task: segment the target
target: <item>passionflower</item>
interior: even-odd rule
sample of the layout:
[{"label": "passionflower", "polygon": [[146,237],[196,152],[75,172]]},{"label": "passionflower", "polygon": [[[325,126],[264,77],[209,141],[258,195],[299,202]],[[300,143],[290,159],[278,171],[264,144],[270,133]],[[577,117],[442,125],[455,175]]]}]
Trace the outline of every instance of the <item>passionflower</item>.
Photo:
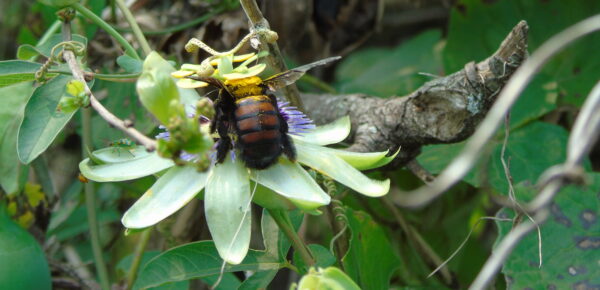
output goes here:
[{"label": "passionflower", "polygon": [[[251,202],[270,209],[286,209],[299,208],[309,213],[318,214],[318,208],[330,203],[330,196],[325,193],[303,166],[311,168],[366,196],[377,197],[384,195],[389,191],[390,180],[381,181],[370,179],[359,171],[378,167],[387,164],[395,156],[386,156],[388,152],[359,153],[325,147],[343,141],[351,131],[349,117],[342,118],[330,124],[316,128],[305,115],[285,102],[279,102],[280,112],[288,124],[290,134],[297,152],[297,160],[293,162],[283,155],[275,164],[263,170],[250,169],[231,151],[223,163],[212,163],[206,171],[199,171],[194,162],[203,162],[209,154],[195,155],[184,152],[178,157],[189,162],[182,166],[176,166],[172,160],[160,157],[156,152],[147,152],[143,146],[127,150],[132,154],[123,154],[111,147],[93,152],[89,158],[82,161],[79,166],[82,174],[89,179],[98,182],[114,182],[130,180],[154,174],[158,180],[126,212],[121,221],[129,229],[139,229],[153,226],[177,211],[196,196],[203,197],[206,220],[219,255],[230,264],[240,264],[249,250],[251,227]],[[192,66],[172,73],[170,65],[156,54],[151,54],[144,63],[144,70],[149,77],[139,79],[137,87],[143,104],[164,124],[168,123],[170,111],[164,110],[165,106],[178,100],[175,87],[171,83],[171,76],[182,79],[185,75],[206,73],[201,70],[216,65],[211,72],[212,76],[227,79],[245,77],[259,73],[264,67],[258,65],[246,67],[259,56],[254,54],[237,59],[233,56],[223,57],[201,67]],[[176,83],[180,89],[202,86],[202,83],[187,83]],[[208,124],[200,122],[200,131],[206,133]],[[169,132],[162,132],[157,138],[169,138]],[[234,69],[231,62],[245,61]],[[172,97],[163,101],[164,95]]]}]

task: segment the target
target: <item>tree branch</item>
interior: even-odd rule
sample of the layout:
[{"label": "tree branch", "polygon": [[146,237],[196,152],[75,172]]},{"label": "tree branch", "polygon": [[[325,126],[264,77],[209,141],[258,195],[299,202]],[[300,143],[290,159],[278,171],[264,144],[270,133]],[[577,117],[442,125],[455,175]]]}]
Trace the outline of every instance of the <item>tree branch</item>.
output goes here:
[{"label": "tree branch", "polygon": [[432,144],[459,142],[469,137],[487,113],[503,86],[526,57],[528,25],[525,21],[521,21],[511,31],[495,53],[485,60],[478,63],[471,62],[466,64],[464,69],[447,76],[438,78],[428,82],[408,96],[388,99],[383,99],[362,94],[338,95],[318,95],[304,94],[303,101],[307,112],[320,124],[329,122],[346,115],[350,115],[352,123],[351,146],[349,150],[363,152],[368,151],[401,150],[392,166],[396,167],[405,165],[419,154],[422,146]]},{"label": "tree branch", "polygon": [[67,63],[72,72],[74,78],[84,83],[86,92],[90,97],[90,101],[91,107],[95,109],[101,117],[105,120],[112,126],[122,131],[131,137],[138,143],[146,147],[147,151],[154,151],[156,148],[156,141],[146,136],[133,127],[132,121],[123,121],[106,109],[97,99],[92,93],[87,84],[84,77],[84,72],[77,62],[76,57],[73,52],[69,50],[65,50],[63,54],[64,59]]}]

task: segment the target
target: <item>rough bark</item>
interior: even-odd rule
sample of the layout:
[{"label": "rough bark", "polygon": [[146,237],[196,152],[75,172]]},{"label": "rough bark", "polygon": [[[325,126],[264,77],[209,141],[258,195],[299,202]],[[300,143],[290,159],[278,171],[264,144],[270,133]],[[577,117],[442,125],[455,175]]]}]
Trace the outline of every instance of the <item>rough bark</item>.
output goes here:
[{"label": "rough bark", "polygon": [[361,152],[392,150],[401,149],[392,167],[403,166],[418,155],[423,145],[460,142],[469,137],[486,114],[500,91],[510,77],[527,56],[527,39],[528,27],[526,21],[521,21],[513,29],[501,44],[498,50],[485,60],[478,63],[468,62],[463,69],[450,75],[438,78],[428,82],[411,94],[406,96],[383,99],[362,94],[338,95],[326,95],[304,94],[303,99],[305,109],[317,124],[327,123],[346,115],[350,116],[352,124],[352,132],[348,140],[351,145],[349,150]]}]

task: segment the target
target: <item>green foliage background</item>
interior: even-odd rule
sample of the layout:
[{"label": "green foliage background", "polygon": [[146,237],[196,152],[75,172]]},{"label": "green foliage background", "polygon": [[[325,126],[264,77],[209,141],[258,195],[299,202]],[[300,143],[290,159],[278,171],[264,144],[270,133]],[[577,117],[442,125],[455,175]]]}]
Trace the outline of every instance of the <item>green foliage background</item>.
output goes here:
[{"label": "green foliage background", "polygon": [[[508,184],[500,159],[504,132],[502,128],[487,146],[487,153],[463,181],[426,208],[414,211],[392,209],[384,199],[370,199],[350,193],[341,198],[349,251],[336,259],[328,250],[330,241],[336,233],[327,226],[325,215],[306,217],[307,238],[320,266],[338,266],[363,289],[465,287],[471,283],[498,240],[505,236],[513,224],[504,222],[476,227],[461,252],[447,264],[454,280],[445,282],[440,277],[426,278],[433,268],[423,250],[423,243],[444,260],[460,245],[481,216],[513,217],[514,213],[495,204],[492,196],[507,196]],[[336,67],[333,87],[340,93],[365,93],[384,98],[407,95],[432,77],[418,72],[440,75],[453,73],[472,60],[481,61],[494,52],[507,33],[522,19],[530,25],[529,51],[533,52],[548,38],[572,24],[600,12],[600,1],[582,1],[495,1],[461,0],[453,5],[446,30],[435,29],[422,31],[394,47],[368,47],[350,54]],[[80,116],[74,114],[59,120],[51,118],[62,93],[61,89],[70,77],[60,76],[35,89],[28,85],[41,65],[30,61],[36,54],[48,55],[51,46],[36,46],[38,32],[24,26],[16,37],[22,48],[0,64],[0,182],[9,214],[24,226],[32,226],[31,209],[26,206],[11,210],[11,205],[31,205],[31,184],[39,182],[27,176],[34,169],[18,161],[31,162],[41,154],[51,161],[51,165],[69,167],[62,173],[68,175],[56,209],[52,209],[44,239],[54,239],[59,247],[69,246],[77,252],[84,263],[92,261],[82,184],[76,178],[76,162],[79,157]],[[532,186],[544,170],[565,160],[569,131],[579,107],[600,76],[600,32],[576,42],[547,64],[522,95],[511,113],[509,139],[506,152],[518,201],[528,201],[535,193]],[[555,288],[598,287],[600,278],[598,241],[600,237],[600,177],[591,169],[599,160],[585,160],[589,180],[586,186],[568,188],[560,192],[552,206],[552,218],[541,227],[543,264],[538,268],[537,239],[533,233],[522,241],[505,264],[495,283],[498,288]],[[221,263],[212,241],[183,242],[170,235],[171,218],[157,225],[155,236],[160,240],[144,253],[135,288],[155,287],[187,290],[196,278],[212,285]],[[111,282],[123,281],[128,270],[139,233],[124,235],[119,220],[124,210],[154,182],[153,176],[132,182],[96,184],[101,238],[105,258],[112,267]],[[266,287],[285,265],[289,242],[280,234],[261,243],[252,243],[253,250],[241,265],[229,269],[219,289]],[[93,84],[93,92],[109,95],[101,102],[119,118],[136,118],[136,128],[151,136],[157,132],[153,121],[138,103],[134,84],[96,80]],[[417,160],[432,172],[437,174],[457,155],[463,143],[426,146]],[[122,138],[123,134],[111,128],[98,116],[93,116],[93,137],[95,148],[107,146],[107,141]],[[419,186],[420,182],[405,169],[392,172],[372,172],[373,176],[390,176],[395,189],[406,190]],[[40,29],[51,26],[56,9],[36,3],[20,12],[40,15]],[[265,229],[276,227],[264,213],[260,222],[264,231],[253,233],[259,241],[268,237]],[[79,30],[81,41],[97,36],[97,26],[86,25]],[[128,59],[116,60],[122,72],[135,72],[137,64]],[[34,269],[47,273],[40,259],[24,257]],[[106,6],[105,1],[89,1],[91,10],[98,13]],[[48,250],[45,256],[54,260],[65,260],[63,252]],[[255,271],[254,277],[244,280],[230,272]],[[46,152],[71,151],[60,160],[53,160]],[[32,248],[35,243],[27,234],[19,240]],[[299,260],[291,258],[303,274],[307,272]],[[114,66],[103,64],[98,69],[107,73]],[[295,212],[294,222],[299,226],[303,217]],[[20,23],[15,18],[6,18],[6,24]],[[406,232],[401,223],[407,224],[414,232]]]}]

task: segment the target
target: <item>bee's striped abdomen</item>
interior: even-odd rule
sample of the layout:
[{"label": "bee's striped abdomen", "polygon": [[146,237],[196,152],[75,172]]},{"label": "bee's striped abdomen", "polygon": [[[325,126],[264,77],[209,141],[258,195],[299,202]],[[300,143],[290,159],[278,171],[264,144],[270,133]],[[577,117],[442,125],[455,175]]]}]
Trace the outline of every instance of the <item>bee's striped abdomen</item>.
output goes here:
[{"label": "bee's striped abdomen", "polygon": [[259,169],[264,169],[275,162],[282,152],[282,134],[280,130],[281,125],[277,109],[273,104],[268,96],[263,95],[251,96],[236,100],[236,108],[234,112],[236,123],[236,128],[238,139],[236,143],[242,159],[248,167]]}]

